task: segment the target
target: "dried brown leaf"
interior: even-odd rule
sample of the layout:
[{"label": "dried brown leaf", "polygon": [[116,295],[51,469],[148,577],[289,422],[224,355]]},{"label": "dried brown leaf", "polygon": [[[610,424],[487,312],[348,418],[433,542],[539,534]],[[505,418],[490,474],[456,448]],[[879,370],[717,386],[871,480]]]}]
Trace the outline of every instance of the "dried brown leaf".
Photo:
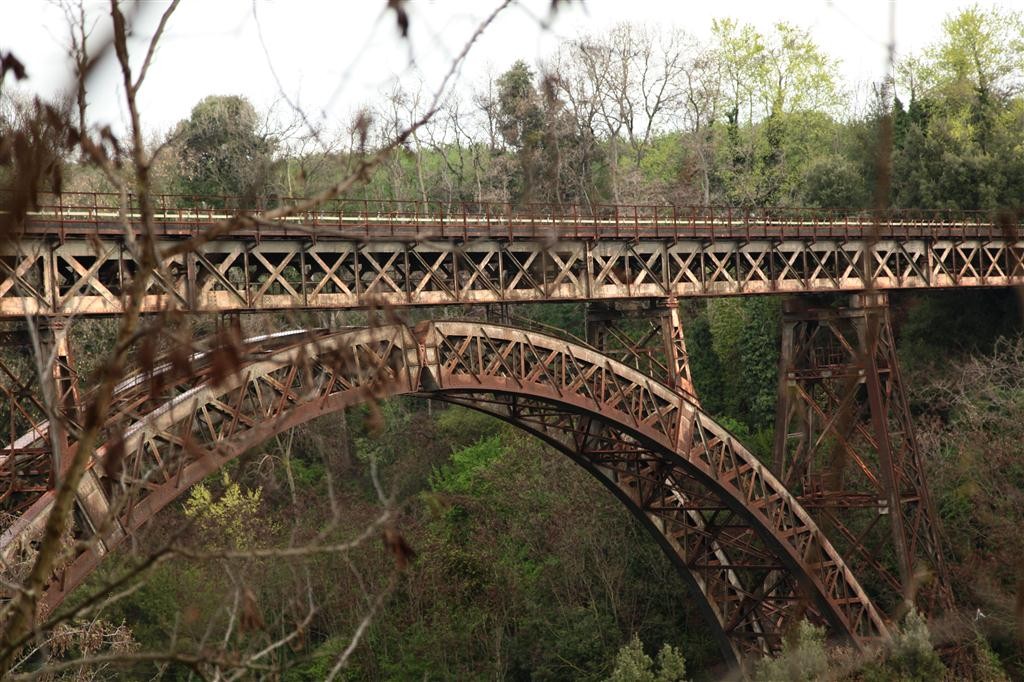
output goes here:
[{"label": "dried brown leaf", "polygon": [[400,33],[403,38],[407,38],[409,31],[409,16],[405,9],[406,0],[388,0],[387,5],[388,9],[394,11],[396,16],[396,23]]},{"label": "dried brown leaf", "polygon": [[403,570],[407,569],[412,560],[416,557],[416,553],[398,530],[392,527],[386,527],[382,533],[382,539],[385,546],[395,559],[396,566],[399,570]]},{"label": "dried brown leaf", "polygon": [[19,60],[11,53],[7,52],[8,53],[0,55],[0,82],[5,77],[8,71],[12,72],[16,80],[24,80],[27,76],[27,72],[23,63]]},{"label": "dried brown leaf", "polygon": [[104,457],[101,463],[104,474],[107,478],[116,480],[120,479],[123,470],[125,455],[125,446],[120,430],[116,429],[108,439]]},{"label": "dried brown leaf", "polygon": [[172,368],[175,377],[187,377],[191,376],[192,372],[191,349],[185,344],[177,343],[172,346],[169,354],[169,358]]},{"label": "dried brown leaf", "polygon": [[240,628],[242,632],[251,632],[264,629],[265,623],[258,605],[255,594],[248,586],[244,586],[243,590],[239,620]]}]

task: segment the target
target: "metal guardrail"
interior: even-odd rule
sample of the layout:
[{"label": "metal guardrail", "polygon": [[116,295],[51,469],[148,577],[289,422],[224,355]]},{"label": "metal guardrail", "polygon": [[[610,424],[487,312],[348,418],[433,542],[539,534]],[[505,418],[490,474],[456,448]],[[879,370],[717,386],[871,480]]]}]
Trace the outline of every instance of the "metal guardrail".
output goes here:
[{"label": "metal guardrail", "polygon": [[[515,205],[499,202],[433,202],[395,200],[337,199],[324,203],[316,212],[300,212],[274,221],[264,218],[270,210],[291,204],[301,199],[248,200],[238,197],[161,194],[151,197],[157,235],[187,237],[244,213],[256,218],[256,224],[233,230],[232,236],[277,237],[300,236],[378,238],[496,238],[519,239],[550,238],[620,239],[639,238],[707,239],[898,238],[926,237],[977,238],[1016,238],[1024,229],[1024,214],[965,211],[899,209],[886,211],[806,208],[745,208],[706,206],[527,204]],[[121,234],[125,220],[137,225],[142,220],[138,198],[130,194],[124,207],[118,193],[89,192],[41,195],[20,228],[26,235],[58,235],[61,239],[86,234]]]}]

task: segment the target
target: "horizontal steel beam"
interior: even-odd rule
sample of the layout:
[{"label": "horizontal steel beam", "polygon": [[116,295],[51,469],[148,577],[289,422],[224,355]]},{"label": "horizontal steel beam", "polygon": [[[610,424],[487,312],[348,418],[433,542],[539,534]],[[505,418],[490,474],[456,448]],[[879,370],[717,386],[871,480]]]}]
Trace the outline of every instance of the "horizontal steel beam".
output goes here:
[{"label": "horizontal steel beam", "polygon": [[[377,306],[414,306],[646,298],[723,296],[782,293],[1005,286],[1024,284],[1024,241],[1011,238],[974,239],[923,237],[877,240],[827,238],[775,240],[646,238],[636,239],[467,239],[460,236],[434,240],[350,239],[306,236],[286,239],[232,238],[205,243],[196,253],[167,257],[165,271],[155,277],[142,307],[149,313],[172,306],[194,312],[359,308]],[[137,266],[119,238],[87,238],[28,237],[0,248],[0,319],[36,315],[111,315],[123,312],[125,295]],[[180,239],[158,239],[158,250],[168,252]]]}]

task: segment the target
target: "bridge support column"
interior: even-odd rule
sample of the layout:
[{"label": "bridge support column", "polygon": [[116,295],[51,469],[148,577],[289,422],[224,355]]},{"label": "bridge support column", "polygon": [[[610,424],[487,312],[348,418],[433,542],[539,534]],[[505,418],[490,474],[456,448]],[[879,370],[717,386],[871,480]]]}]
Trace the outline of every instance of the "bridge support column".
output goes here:
[{"label": "bridge support column", "polygon": [[484,307],[484,317],[486,321],[501,324],[506,324],[510,323],[512,319],[512,314],[508,303],[495,303],[493,304],[486,304]]},{"label": "bridge support column", "polygon": [[616,359],[633,366],[696,398],[689,366],[684,335],[677,300],[670,298],[642,301],[596,302],[586,303],[586,333],[588,342]]},{"label": "bridge support column", "polygon": [[[69,444],[69,429],[78,428],[78,384],[65,320],[52,319],[40,322],[34,330],[23,325],[0,333],[0,419],[2,431],[0,438],[0,510],[16,514],[37,495],[56,485]],[[51,423],[35,443],[19,442],[21,438],[32,433],[31,429],[47,420]]]},{"label": "bridge support column", "polygon": [[939,528],[925,477],[899,368],[885,293],[853,295],[848,308],[813,308],[796,299],[787,302],[783,321],[779,395],[774,452],[776,471],[787,486],[815,516],[864,582],[873,585],[880,595],[879,606],[898,616],[910,602],[929,615],[952,606]]},{"label": "bridge support column", "polygon": [[69,427],[74,428],[79,422],[78,412],[79,400],[78,382],[71,345],[68,336],[69,327],[66,320],[59,318],[49,318],[38,324],[39,340],[43,370],[40,377],[49,384],[42,387],[42,395],[51,413],[50,438],[53,457],[51,479],[51,484],[56,486],[57,478],[63,471],[65,463],[63,459],[68,449],[70,440],[68,432]]}]

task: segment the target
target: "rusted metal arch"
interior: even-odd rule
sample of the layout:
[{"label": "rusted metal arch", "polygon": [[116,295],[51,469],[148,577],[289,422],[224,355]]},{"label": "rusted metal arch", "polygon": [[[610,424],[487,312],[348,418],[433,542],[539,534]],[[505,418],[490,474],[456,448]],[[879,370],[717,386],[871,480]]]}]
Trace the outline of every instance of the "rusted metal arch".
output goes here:
[{"label": "rusted metal arch", "polygon": [[[375,397],[408,394],[469,401],[552,441],[574,449],[574,459],[586,458],[591,469],[649,524],[656,524],[663,541],[703,588],[707,611],[717,615],[712,624],[725,634],[731,658],[778,645],[779,630],[787,615],[805,614],[859,644],[887,633],[881,617],[848,568],[804,510],[766,468],[681,394],[594,350],[545,335],[475,322],[442,322],[411,328],[399,325],[331,333],[322,332],[270,337],[248,348],[243,369],[215,387],[215,362],[197,356],[194,371],[156,397],[150,395],[151,382],[145,377],[123,382],[111,426],[123,432],[127,460],[119,481],[105,480],[94,465],[79,489],[79,511],[93,531],[107,515],[117,520],[100,534],[97,550],[78,556],[49,590],[46,600],[53,605],[81,581],[111,548],[192,485],[237,455],[282,430]],[[0,540],[4,560],[9,562],[46,515],[53,493],[42,495]],[[735,588],[739,571],[751,574],[742,594]],[[722,556],[743,563],[722,567]]]},{"label": "rusted metal arch", "polygon": [[[716,540],[699,512],[690,508],[685,511],[692,528],[706,537],[706,550],[702,553],[721,566],[712,576],[700,576],[692,564],[686,565],[680,560],[683,553],[675,542],[667,538],[664,531],[664,522],[655,515],[646,513],[630,493],[628,484],[618,486],[619,472],[595,465],[577,451],[570,439],[560,438],[548,431],[524,425],[500,410],[486,408],[490,403],[430,394],[424,397],[464,406],[509,422],[545,441],[597,477],[639,520],[674,563],[694,593],[705,597],[696,601],[710,624],[724,622],[723,615],[713,607],[707,596],[710,589],[729,593],[725,600],[739,603],[743,598],[743,586],[725,549]],[[760,622],[761,614],[750,610],[740,618],[733,618],[734,625],[728,634],[721,628],[713,628],[722,650],[736,662],[742,654],[770,654],[777,639],[778,622],[766,627]],[[49,424],[44,421],[13,444],[13,450],[28,452],[25,443],[41,442],[47,437]],[[121,382],[116,391],[119,405],[129,401],[134,389],[146,386],[146,376],[136,376]],[[742,626],[745,647],[740,650],[733,646],[731,637],[737,634]],[[247,340],[246,345],[251,346],[258,342],[292,337],[286,334]],[[687,502],[680,491],[672,493],[681,506],[685,507]],[[30,470],[38,476],[37,467],[22,466],[23,472]],[[170,366],[159,366],[154,373],[166,373]],[[196,353],[192,360],[201,361],[205,353]],[[46,456],[46,447],[35,448]],[[68,590],[61,587],[61,595]],[[779,595],[786,599],[792,595]]]}]

